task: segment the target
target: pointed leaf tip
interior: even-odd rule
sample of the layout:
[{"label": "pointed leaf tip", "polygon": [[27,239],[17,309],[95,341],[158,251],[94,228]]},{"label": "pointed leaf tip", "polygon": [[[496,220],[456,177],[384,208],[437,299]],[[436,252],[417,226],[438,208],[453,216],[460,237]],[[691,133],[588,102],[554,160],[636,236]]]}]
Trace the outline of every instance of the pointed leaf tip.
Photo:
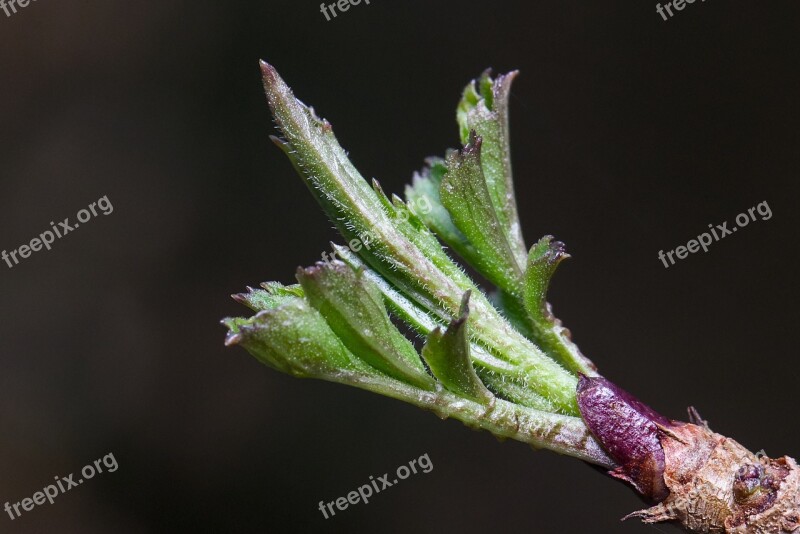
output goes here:
[{"label": "pointed leaf tip", "polygon": [[561,261],[570,257],[563,242],[559,241],[553,241],[553,236],[545,235],[530,249],[525,276],[525,304],[528,311],[535,322],[543,324],[554,322],[554,318],[548,308],[546,298],[551,279]]},{"label": "pointed leaf tip", "polygon": [[463,321],[467,320],[469,313],[469,302],[472,292],[471,288],[465,292],[461,302],[459,313],[459,319]]},{"label": "pointed leaf tip", "polygon": [[470,344],[467,326],[469,311],[468,303],[470,296],[470,291],[466,291],[462,300],[460,316],[452,321],[443,333],[439,326],[431,332],[422,351],[422,355],[433,373],[448,390],[481,403],[490,404],[494,402],[495,397],[486,387],[477,375],[472,364],[470,353]]},{"label": "pointed leaf tip", "polygon": [[279,77],[276,69],[272,65],[267,62],[263,60],[259,60],[259,64],[263,79],[265,83],[274,83]]},{"label": "pointed leaf tip", "polygon": [[237,333],[229,332],[226,336],[224,343],[225,346],[228,347],[233,346],[239,344],[242,338],[241,334]]}]

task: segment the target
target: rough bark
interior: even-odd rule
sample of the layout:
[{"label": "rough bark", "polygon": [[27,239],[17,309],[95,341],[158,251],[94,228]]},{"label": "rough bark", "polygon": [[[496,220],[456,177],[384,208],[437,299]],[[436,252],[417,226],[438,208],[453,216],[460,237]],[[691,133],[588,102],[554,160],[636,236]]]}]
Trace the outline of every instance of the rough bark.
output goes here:
[{"label": "rough bark", "polygon": [[800,534],[800,469],[794,459],[787,456],[775,459],[751,452],[734,440],[713,432],[693,408],[688,409],[691,423],[669,420],[605,378],[582,376],[577,393],[582,417],[592,433],[618,465],[609,474],[630,484],[647,499],[659,504],[633,513],[626,517],[639,517],[646,523],[674,521],[689,532],[721,534]]},{"label": "rough bark", "polygon": [[681,423],[662,432],[660,438],[665,457],[664,481],[670,493],[667,498],[654,507],[633,513],[630,517],[640,517],[646,523],[675,521],[691,532],[737,534],[767,534],[800,533],[800,470],[795,460],[787,456],[776,459],[754,454],[734,440],[716,433],[702,425]]}]

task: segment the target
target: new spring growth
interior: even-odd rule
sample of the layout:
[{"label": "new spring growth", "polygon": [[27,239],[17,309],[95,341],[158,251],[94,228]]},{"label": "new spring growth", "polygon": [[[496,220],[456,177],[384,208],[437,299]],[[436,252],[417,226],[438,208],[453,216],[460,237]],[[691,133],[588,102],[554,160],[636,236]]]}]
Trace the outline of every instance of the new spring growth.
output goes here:
[{"label": "new spring growth", "polygon": [[[735,441],[715,433],[691,410],[689,423],[667,419],[597,373],[595,366],[582,355],[546,300],[550,281],[567,255],[564,244],[546,235],[527,250],[520,228],[512,181],[507,101],[514,72],[494,78],[487,72],[466,86],[456,112],[462,148],[428,160],[406,189],[405,200],[385,193],[377,181],[366,182],[334,135],[332,125],[298,101],[272,66],[261,63],[267,101],[282,136],[274,139],[349,246],[334,245],[337,257],[297,271],[297,284],[268,283],[233,297],[256,312],[251,318],[226,318],[226,345],[240,345],[263,363],[281,372],[354,386],[409,403],[476,428],[590,462],[609,470],[610,475],[629,483],[656,506],[631,514],[647,522],[676,521],[692,532],[795,534],[800,525],[800,471],[792,458],[758,458]],[[440,244],[444,243],[497,288],[489,298]],[[399,321],[425,342],[419,351],[398,328]],[[419,210],[419,199],[426,199],[430,209]],[[350,500],[336,499],[336,506],[350,504]]]}]

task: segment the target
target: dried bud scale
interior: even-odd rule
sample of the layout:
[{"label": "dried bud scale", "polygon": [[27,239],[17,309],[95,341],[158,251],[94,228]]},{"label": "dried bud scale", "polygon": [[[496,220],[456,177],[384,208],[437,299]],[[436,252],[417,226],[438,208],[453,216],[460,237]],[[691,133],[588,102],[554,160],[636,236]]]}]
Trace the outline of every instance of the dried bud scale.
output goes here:
[{"label": "dried bud scale", "polygon": [[[602,377],[582,377],[578,387],[578,401],[584,420],[592,433],[619,466],[608,474],[631,483],[645,498],[659,502],[656,506],[628,515],[641,518],[646,524],[673,520],[691,532],[729,534],[767,534],[800,533],[800,472],[795,461],[788,457],[773,459],[757,456],[735,441],[710,430],[706,425],[671,421],[658,414],[613,383]],[[690,408],[690,418],[697,423],[702,421],[696,411]]]}]

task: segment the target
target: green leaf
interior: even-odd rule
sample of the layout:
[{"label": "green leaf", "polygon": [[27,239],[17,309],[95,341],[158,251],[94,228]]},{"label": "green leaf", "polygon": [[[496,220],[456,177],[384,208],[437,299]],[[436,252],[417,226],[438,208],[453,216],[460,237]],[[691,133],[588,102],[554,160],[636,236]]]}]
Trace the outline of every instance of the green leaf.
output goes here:
[{"label": "green leaf", "polygon": [[508,102],[512,83],[518,73],[514,71],[500,76],[493,80],[486,70],[479,79],[468,84],[457,109],[457,115],[462,145],[469,142],[470,132],[474,131],[483,141],[481,156],[481,164],[492,206],[496,212],[501,230],[517,264],[521,267],[525,265],[527,250],[521,231],[514,192],[510,150],[510,136],[508,114]]},{"label": "green leaf", "polygon": [[490,406],[464,398],[447,390],[427,391],[384,375],[370,367],[350,353],[329,327],[322,317],[302,299],[298,298],[272,310],[261,312],[251,319],[227,319],[223,322],[235,328],[228,335],[227,345],[239,344],[259,360],[280,371],[299,377],[317,378],[348,385],[404,401],[433,412],[443,418],[452,417],[473,428],[486,430],[499,437],[516,439],[538,448],[545,448],[612,469],[614,463],[590,434],[579,417],[560,415],[516,405],[499,399]]},{"label": "green leaf", "polygon": [[[543,394],[537,393],[530,383],[530,377],[518,366],[511,364],[494,356],[483,346],[472,340],[469,352],[476,371],[480,379],[491,392],[521,405],[550,412],[563,411]],[[378,274],[363,263],[355,254],[345,247],[334,245],[339,257],[353,269],[358,270],[378,288],[391,312],[422,336],[429,336],[435,330],[445,328],[445,324],[434,319],[416,304],[405,297]],[[521,311],[530,328],[528,316],[523,307]]]},{"label": "green leaf", "polygon": [[399,291],[439,320],[448,321],[457,316],[462,294],[469,289],[473,291],[472,311],[474,319],[473,336],[497,359],[517,369],[534,391],[547,397],[564,413],[578,414],[576,395],[577,378],[551,359],[507,322],[457,265],[448,257],[435,237],[417,217],[401,218],[408,210],[387,202],[383,194],[372,189],[355,169],[333,134],[330,124],[316,117],[313,112],[298,101],[272,66],[261,63],[267,99],[277,123],[286,139],[278,142],[325,211],[351,246],[354,239],[366,244],[357,250],[361,258]]},{"label": "green leaf", "polygon": [[[275,139],[350,247],[333,249],[349,266],[336,262],[299,271],[302,287],[270,283],[233,297],[259,313],[250,319],[232,318],[223,321],[229,329],[225,344],[240,344],[263,362],[283,372],[342,383],[408,402],[446,417],[454,417],[469,426],[580,458],[610,469],[614,465],[577,416],[576,377],[550,357],[559,359],[570,370],[583,372],[588,367],[558,321],[549,314],[545,298],[550,275],[543,248],[528,261],[518,222],[511,173],[507,111],[510,84],[516,73],[491,79],[488,73],[466,88],[457,116],[465,151],[448,153],[445,163],[434,159],[406,192],[407,202],[386,195],[374,179],[371,187],[354,167],[333,134],[331,125],[297,100],[273,67],[261,62],[267,99],[284,139]],[[500,287],[499,311],[444,251],[435,234]],[[391,324],[386,308],[429,340],[423,350],[433,372],[444,387],[431,378],[410,342]],[[472,297],[468,316],[464,293]]]},{"label": "green leaf", "polygon": [[525,276],[525,304],[529,314],[534,321],[541,324],[552,323],[554,319],[546,300],[550,281],[561,261],[570,257],[566,252],[565,245],[559,241],[553,241],[553,236],[543,236],[531,249],[528,258]]},{"label": "green leaf", "polygon": [[293,297],[276,308],[260,312],[249,319],[227,319],[223,322],[229,327],[230,331],[226,339],[226,345],[240,345],[263,363],[280,371],[301,377],[332,378],[345,371],[376,372],[349,352],[345,346],[328,325],[323,317],[302,298]]},{"label": "green leaf", "polygon": [[419,333],[425,335],[444,323],[406,297],[391,285],[378,273],[365,264],[350,248],[334,244],[333,248],[339,258],[354,270],[360,272],[362,276],[370,280],[382,294],[391,312]]},{"label": "green leaf", "polygon": [[428,309],[444,316],[457,314],[461,294],[474,286],[459,267],[452,262],[434,236],[423,224],[414,225],[403,219],[376,184],[375,191],[355,169],[334,135],[330,123],[317,117],[313,111],[298,101],[272,66],[262,62],[262,71],[268,103],[285,140],[273,139],[292,162],[311,192],[348,243],[365,243],[357,253],[373,268],[394,282],[405,293]]},{"label": "green leaf", "polygon": [[524,303],[533,326],[533,340],[549,354],[575,373],[580,373],[590,376],[597,376],[596,368],[589,359],[585,357],[571,340],[571,334],[553,315],[546,299],[550,281],[561,261],[570,257],[566,252],[564,244],[559,241],[553,241],[553,236],[545,236],[531,248],[525,278]]},{"label": "green leaf", "polygon": [[473,428],[486,430],[499,437],[510,438],[574,457],[611,469],[614,463],[589,433],[580,417],[560,415],[532,409],[499,400],[490,406],[469,400],[443,389],[428,391],[387,376],[371,367],[353,355],[331,329],[322,316],[303,299],[295,296],[276,308],[261,312],[249,319],[233,318],[222,321],[230,328],[225,345],[240,345],[263,363],[282,372],[305,378],[316,378],[349,385],[407,402],[435,413],[443,418],[452,417]]},{"label": "green leaf", "polygon": [[468,256],[475,255],[477,251],[467,238],[454,224],[449,212],[442,204],[440,196],[440,189],[442,180],[447,170],[446,161],[439,158],[427,158],[425,167],[419,172],[415,172],[412,178],[412,184],[406,186],[405,195],[408,203],[414,205],[426,205],[430,207],[419,216],[431,230],[442,240],[455,250],[461,256],[469,260]]},{"label": "green leaf", "polygon": [[456,227],[447,209],[443,206],[440,195],[441,182],[447,170],[446,161],[439,158],[427,158],[425,167],[419,172],[414,173],[411,184],[406,186],[405,193],[408,204],[424,206],[429,208],[421,212],[419,216],[424,222],[436,235],[462,258],[472,265],[479,265],[481,261],[481,254],[465,235]]},{"label": "green leaf", "polygon": [[245,305],[255,311],[268,310],[279,306],[293,297],[303,296],[302,288],[298,285],[285,286],[277,282],[268,282],[261,285],[264,289],[256,289],[248,287],[248,293],[233,294],[232,298],[238,302]]},{"label": "green leaf", "polygon": [[476,268],[494,283],[507,292],[518,295],[522,292],[522,270],[515,258],[501,222],[491,200],[485,177],[481,165],[482,139],[473,134],[462,151],[451,153],[447,160],[447,170],[440,187],[441,201],[448,211],[455,225],[467,238],[477,251],[473,259]]},{"label": "green leaf", "polygon": [[522,297],[517,297],[498,289],[490,295],[491,302],[512,325],[518,331],[524,335],[529,339],[533,340],[533,325]]},{"label": "green leaf", "polygon": [[547,412],[557,412],[558,410],[550,400],[543,396],[534,392],[526,382],[518,378],[513,378],[501,373],[478,369],[478,375],[487,388],[506,399],[516,404]]},{"label": "green leaf", "polygon": [[422,355],[432,372],[447,389],[463,396],[482,403],[491,403],[495,397],[483,384],[474,370],[470,356],[470,345],[467,330],[467,322],[469,314],[468,304],[470,292],[465,292],[460,316],[452,321],[444,332],[438,327],[431,332],[425,345],[422,350]]},{"label": "green leaf", "polygon": [[350,351],[372,366],[390,376],[424,389],[433,389],[436,383],[427,373],[414,347],[391,322],[385,307],[381,294],[376,287],[359,272],[355,272],[343,262],[335,261],[327,264],[319,263],[312,267],[298,270],[297,277],[311,305],[321,313],[331,328]]}]

